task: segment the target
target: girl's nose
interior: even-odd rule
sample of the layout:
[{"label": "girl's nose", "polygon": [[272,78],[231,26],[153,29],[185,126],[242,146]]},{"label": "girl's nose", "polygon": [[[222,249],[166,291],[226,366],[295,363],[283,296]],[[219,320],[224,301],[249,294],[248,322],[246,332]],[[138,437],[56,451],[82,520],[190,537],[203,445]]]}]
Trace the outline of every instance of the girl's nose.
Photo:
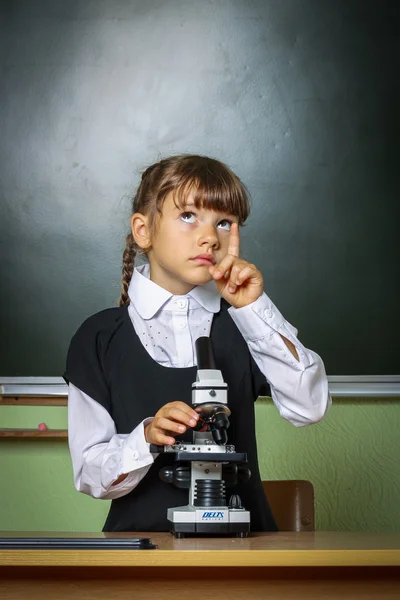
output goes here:
[{"label": "girl's nose", "polygon": [[212,225],[204,225],[201,229],[199,233],[198,243],[200,247],[206,244],[209,248],[219,248],[219,241],[216,227]]}]

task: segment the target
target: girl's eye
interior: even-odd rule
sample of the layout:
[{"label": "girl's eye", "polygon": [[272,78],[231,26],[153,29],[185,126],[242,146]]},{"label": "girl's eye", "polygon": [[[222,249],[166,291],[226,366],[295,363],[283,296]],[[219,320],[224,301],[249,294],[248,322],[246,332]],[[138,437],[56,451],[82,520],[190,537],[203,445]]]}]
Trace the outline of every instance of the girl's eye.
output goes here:
[{"label": "girl's eye", "polygon": [[232,222],[228,220],[223,220],[218,223],[218,227],[225,230],[230,231],[230,227],[231,229]]},{"label": "girl's eye", "polygon": [[196,217],[194,213],[190,212],[185,212],[180,215],[180,218],[183,222],[188,223],[195,223],[196,219]]}]

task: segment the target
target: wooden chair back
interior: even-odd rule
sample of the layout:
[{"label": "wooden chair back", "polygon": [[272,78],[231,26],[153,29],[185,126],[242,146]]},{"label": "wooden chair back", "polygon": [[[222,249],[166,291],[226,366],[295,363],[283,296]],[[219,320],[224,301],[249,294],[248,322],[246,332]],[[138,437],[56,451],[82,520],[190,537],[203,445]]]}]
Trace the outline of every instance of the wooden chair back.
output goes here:
[{"label": "wooden chair back", "polygon": [[280,531],[315,531],[315,524],[314,489],[311,481],[301,480],[282,480],[270,481],[266,480],[262,482],[270,506]]}]

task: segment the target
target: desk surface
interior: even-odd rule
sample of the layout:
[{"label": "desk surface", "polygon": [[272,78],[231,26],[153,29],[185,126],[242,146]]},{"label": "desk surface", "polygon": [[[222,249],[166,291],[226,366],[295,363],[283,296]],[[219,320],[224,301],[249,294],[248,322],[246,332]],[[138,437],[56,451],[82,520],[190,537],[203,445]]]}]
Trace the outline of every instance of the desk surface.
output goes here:
[{"label": "desk surface", "polygon": [[110,534],[46,532],[0,532],[0,536],[13,538],[27,537],[150,537],[159,548],[154,550],[0,550],[0,567],[8,566],[111,567],[193,567],[197,566],[268,567],[377,566],[400,566],[400,533],[332,532],[291,532],[251,534],[247,539],[229,538],[197,538],[175,539],[170,533],[130,533]]}]

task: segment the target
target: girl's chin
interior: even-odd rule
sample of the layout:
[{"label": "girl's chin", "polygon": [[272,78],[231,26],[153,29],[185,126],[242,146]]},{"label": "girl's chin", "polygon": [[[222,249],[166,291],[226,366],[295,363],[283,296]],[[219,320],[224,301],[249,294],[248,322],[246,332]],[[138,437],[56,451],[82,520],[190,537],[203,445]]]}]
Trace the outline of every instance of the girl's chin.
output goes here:
[{"label": "girl's chin", "polygon": [[194,273],[190,273],[189,278],[190,276],[190,281],[196,285],[204,284],[209,282],[213,279],[211,275],[208,270],[208,267],[204,267],[201,271],[200,269]]}]

